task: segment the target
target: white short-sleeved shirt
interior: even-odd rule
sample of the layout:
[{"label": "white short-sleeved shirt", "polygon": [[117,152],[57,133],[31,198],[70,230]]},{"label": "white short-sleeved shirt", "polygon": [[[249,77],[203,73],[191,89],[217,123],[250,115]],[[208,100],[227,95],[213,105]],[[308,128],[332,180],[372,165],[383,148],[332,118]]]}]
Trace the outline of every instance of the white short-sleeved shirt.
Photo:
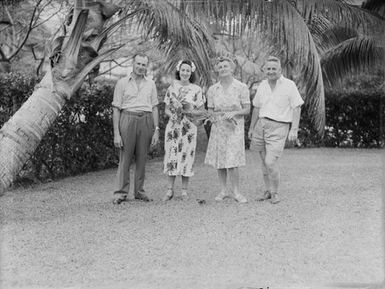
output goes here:
[{"label": "white short-sleeved shirt", "polygon": [[281,76],[277,81],[274,91],[271,90],[268,80],[263,80],[258,87],[257,91],[253,100],[253,106],[260,109],[259,114],[260,118],[266,117],[277,121],[290,123],[293,119],[293,109],[297,107],[302,105],[304,102],[294,82],[288,79],[283,76]]},{"label": "white short-sleeved shirt", "polygon": [[115,87],[112,105],[113,106],[122,110],[125,110],[135,112],[143,111],[147,112],[151,112],[154,106],[158,105],[158,100],[156,87],[155,82],[151,79],[145,77],[138,88],[136,81],[132,77],[132,75],[119,79]]}]

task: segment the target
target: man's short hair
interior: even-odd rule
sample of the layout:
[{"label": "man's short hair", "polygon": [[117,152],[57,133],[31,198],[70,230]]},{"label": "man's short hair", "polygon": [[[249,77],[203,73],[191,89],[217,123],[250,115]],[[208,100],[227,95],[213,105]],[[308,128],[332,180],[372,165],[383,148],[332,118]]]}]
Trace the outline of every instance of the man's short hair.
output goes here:
[{"label": "man's short hair", "polygon": [[140,57],[148,58],[147,59],[149,63],[149,59],[150,60],[148,55],[142,52],[141,52],[134,54],[134,55],[132,59],[135,60],[135,58],[139,56]]},{"label": "man's short hair", "polygon": [[269,56],[265,62],[265,64],[269,62],[274,62],[278,63],[278,64],[281,68],[281,63],[280,59],[274,56]]}]

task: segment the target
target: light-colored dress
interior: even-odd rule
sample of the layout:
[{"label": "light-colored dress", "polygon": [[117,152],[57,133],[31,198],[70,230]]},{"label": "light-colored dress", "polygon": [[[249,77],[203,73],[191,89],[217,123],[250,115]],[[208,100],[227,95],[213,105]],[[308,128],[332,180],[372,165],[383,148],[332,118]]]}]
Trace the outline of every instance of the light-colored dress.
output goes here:
[{"label": "light-colored dress", "polygon": [[231,111],[242,110],[242,105],[250,104],[249,91],[247,85],[235,79],[234,78],[231,84],[225,91],[219,82],[210,87],[207,93],[208,107],[209,109],[213,109],[215,114],[218,115],[212,125],[205,159],[205,163],[213,166],[217,169],[232,168],[246,165],[245,154],[244,129],[244,116],[238,116],[233,119],[236,120],[226,120],[221,117],[221,114]]},{"label": "light-colored dress", "polygon": [[168,105],[172,114],[167,124],[165,131],[164,150],[165,148],[164,165],[164,173],[170,176],[183,175],[181,176],[189,177],[194,175],[193,167],[195,158],[195,153],[197,138],[197,126],[191,121],[181,112],[182,108],[196,109],[200,107],[204,104],[204,100],[201,89],[198,85],[190,84],[184,87],[179,81],[175,81],[167,90],[164,100],[165,104]]}]

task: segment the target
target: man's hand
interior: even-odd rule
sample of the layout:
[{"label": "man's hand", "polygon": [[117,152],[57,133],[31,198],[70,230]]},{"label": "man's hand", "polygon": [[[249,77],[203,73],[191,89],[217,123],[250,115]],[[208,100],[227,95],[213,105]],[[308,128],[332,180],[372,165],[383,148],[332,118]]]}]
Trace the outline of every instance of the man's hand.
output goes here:
[{"label": "man's hand", "polygon": [[120,135],[119,134],[115,134],[117,135],[114,135],[114,146],[117,148],[121,148],[123,147],[123,143]]},{"label": "man's hand", "polygon": [[248,137],[251,141],[252,138],[252,134],[253,136],[252,130],[249,130],[248,133]]},{"label": "man's hand", "polygon": [[159,140],[159,129],[156,129],[154,132],[153,136],[152,137],[151,146],[154,146],[158,144]]},{"label": "man's hand", "polygon": [[296,141],[298,137],[298,129],[292,129],[289,131],[288,140],[291,141]]}]

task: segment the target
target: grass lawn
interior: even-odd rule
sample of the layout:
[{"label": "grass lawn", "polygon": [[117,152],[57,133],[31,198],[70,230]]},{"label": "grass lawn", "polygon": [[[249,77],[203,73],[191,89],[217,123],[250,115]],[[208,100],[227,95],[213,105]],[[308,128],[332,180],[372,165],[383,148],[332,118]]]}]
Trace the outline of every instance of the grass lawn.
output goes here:
[{"label": "grass lawn", "polygon": [[[147,167],[146,191],[155,201],[147,203],[132,200],[117,206],[112,204],[116,169],[96,172],[31,187],[14,189],[0,198],[1,221],[0,288],[174,288],[225,289],[256,288],[320,288],[325,285],[334,288],[369,288],[370,284],[381,283],[384,278],[383,207],[381,182],[383,177],[382,150],[328,149],[287,149],[281,161],[281,203],[274,205],[267,202],[257,202],[256,198],[263,190],[260,160],[247,150],[247,166],[240,169],[241,189],[250,202],[242,205],[229,198],[220,204],[213,200],[219,189],[216,170],[203,164],[204,154],[198,154],[195,169],[196,175],[191,179],[189,199],[184,201],[178,198],[166,203],[161,201],[166,189],[166,178],[162,172],[162,160],[152,160]],[[177,178],[177,193],[180,193],[180,178]],[[206,204],[199,204],[196,199],[204,199]]]}]

